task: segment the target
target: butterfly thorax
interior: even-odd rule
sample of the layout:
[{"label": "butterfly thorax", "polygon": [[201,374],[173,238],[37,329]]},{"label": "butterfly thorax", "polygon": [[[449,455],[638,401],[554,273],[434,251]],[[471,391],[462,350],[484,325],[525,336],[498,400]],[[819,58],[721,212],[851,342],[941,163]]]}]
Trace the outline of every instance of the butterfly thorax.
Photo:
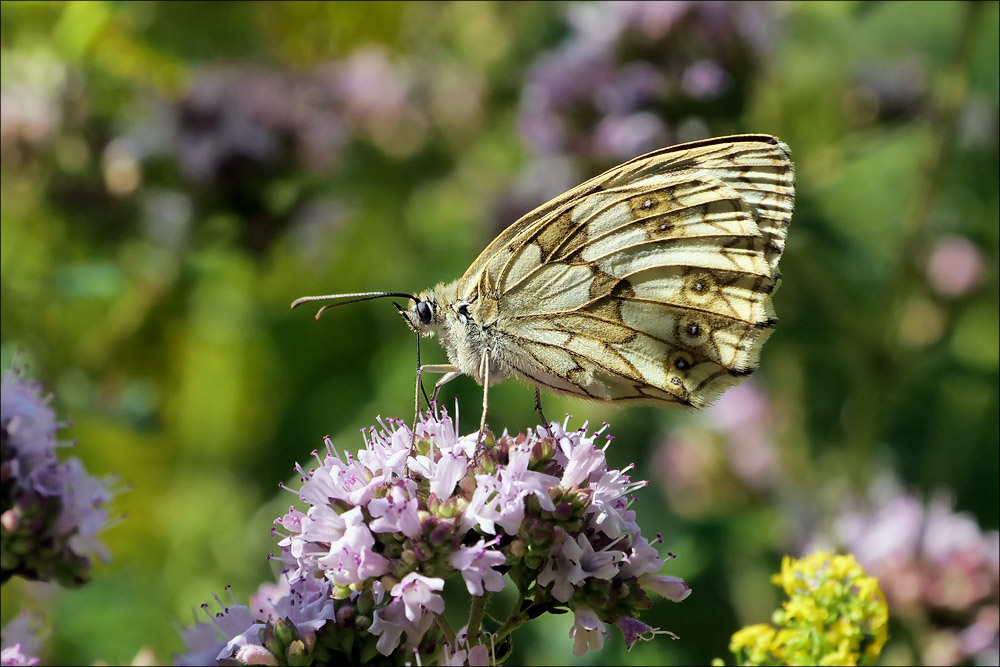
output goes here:
[{"label": "butterfly thorax", "polygon": [[484,350],[489,349],[490,369],[490,385],[511,376],[510,366],[505,362],[497,319],[498,311],[496,298],[481,297],[478,289],[470,295],[457,294],[459,280],[448,284],[442,283],[429,290],[419,293],[408,309],[400,311],[411,330],[422,336],[438,336],[445,349],[450,362],[464,374],[471,376],[482,385],[484,381],[481,366]]}]

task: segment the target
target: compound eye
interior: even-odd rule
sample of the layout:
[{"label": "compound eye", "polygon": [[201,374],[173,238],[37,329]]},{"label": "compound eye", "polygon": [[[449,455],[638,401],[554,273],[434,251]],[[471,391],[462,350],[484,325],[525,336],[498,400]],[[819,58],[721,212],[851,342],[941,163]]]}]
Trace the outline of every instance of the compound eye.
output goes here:
[{"label": "compound eye", "polygon": [[430,324],[432,317],[432,310],[427,301],[418,301],[416,305],[416,312],[422,324]]}]

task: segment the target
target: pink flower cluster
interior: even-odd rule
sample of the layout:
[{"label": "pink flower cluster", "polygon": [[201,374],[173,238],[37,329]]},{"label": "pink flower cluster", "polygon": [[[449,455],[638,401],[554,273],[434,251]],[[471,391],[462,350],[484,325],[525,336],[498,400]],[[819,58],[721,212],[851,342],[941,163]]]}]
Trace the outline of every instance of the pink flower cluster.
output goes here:
[{"label": "pink flower cluster", "polygon": [[[446,412],[428,416],[417,424],[416,445],[411,451],[411,430],[400,422],[383,423],[366,434],[366,447],[355,456],[342,456],[328,439],[326,455],[316,468],[303,472],[300,498],[310,507],[304,512],[292,508],[279,522],[286,535],[279,544],[294,562],[287,574],[292,582],[319,576],[331,582],[341,598],[372,587],[379,602],[369,631],[378,637],[378,652],[388,656],[403,642],[408,651],[416,648],[445,607],[441,592],[445,578],[460,574],[470,595],[479,596],[505,588],[504,574],[514,569],[519,581],[535,581],[533,604],[566,605],[577,614],[572,634],[577,656],[603,644],[604,623],[632,617],[650,604],[642,591],[653,591],[677,601],[690,592],[680,579],[657,574],[665,562],[641,534],[627,496],[646,482],[632,482],[625,471],[608,469],[603,449],[594,444],[604,429],[589,435],[585,429],[570,432],[556,422],[517,436],[485,437],[485,446],[478,444],[478,432],[460,437]],[[636,594],[625,603],[608,601],[608,590],[631,586]]]},{"label": "pink flower cluster", "polygon": [[[576,656],[603,647],[606,622],[619,626],[628,644],[665,633],[638,620],[639,612],[651,606],[649,591],[679,602],[691,592],[681,578],[658,574],[665,564],[655,547],[640,534],[628,494],[646,484],[632,481],[625,470],[608,469],[603,449],[594,444],[603,432],[570,431],[556,422],[518,435],[460,435],[444,410],[418,421],[415,438],[402,422],[382,421],[365,434],[365,447],[355,455],[339,453],[328,439],[325,453],[309,471],[298,466],[303,482],[295,492],[304,505],[276,520],[284,566],[282,588],[271,590],[270,602],[253,613],[235,603],[187,636],[189,652],[177,660],[179,665],[210,659],[258,664],[304,664],[340,661],[358,664],[415,655],[420,664],[497,664],[511,643],[506,639],[515,628],[547,612],[574,611],[575,622],[570,632]],[[444,584],[449,577],[460,577],[480,614],[455,633],[445,619]],[[482,626],[487,594],[514,585],[520,597],[507,620]]]}]

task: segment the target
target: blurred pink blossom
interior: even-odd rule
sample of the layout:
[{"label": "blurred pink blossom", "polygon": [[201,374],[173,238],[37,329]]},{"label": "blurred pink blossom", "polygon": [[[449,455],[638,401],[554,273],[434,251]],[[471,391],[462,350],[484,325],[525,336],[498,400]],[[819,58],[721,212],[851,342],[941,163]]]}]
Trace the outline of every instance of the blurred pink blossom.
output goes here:
[{"label": "blurred pink blossom", "polygon": [[727,457],[734,473],[753,488],[766,488],[774,483],[779,473],[779,467],[773,444],[773,417],[769,398],[760,384],[752,380],[729,389],[708,411],[707,417],[711,425],[727,437]]},{"label": "blurred pink blossom", "polygon": [[968,239],[960,236],[949,236],[941,239],[935,244],[928,261],[926,271],[928,281],[933,289],[940,295],[953,298],[965,296],[972,292],[984,281],[986,268],[982,251]]}]

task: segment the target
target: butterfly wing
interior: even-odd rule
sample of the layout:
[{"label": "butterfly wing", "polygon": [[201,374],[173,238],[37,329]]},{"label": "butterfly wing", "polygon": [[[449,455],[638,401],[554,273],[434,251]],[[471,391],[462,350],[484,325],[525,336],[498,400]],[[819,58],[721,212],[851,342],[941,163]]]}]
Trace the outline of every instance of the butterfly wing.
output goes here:
[{"label": "butterfly wing", "polygon": [[585,183],[529,213],[495,239],[458,283],[458,292],[477,296],[487,317],[495,311],[495,329],[505,361],[526,380],[559,392],[608,401],[672,402],[701,407],[757,367],[759,353],[775,322],[771,296],[780,279],[777,269],[793,207],[794,177],[788,147],[768,135],[741,135],[676,146],[638,157]]}]

